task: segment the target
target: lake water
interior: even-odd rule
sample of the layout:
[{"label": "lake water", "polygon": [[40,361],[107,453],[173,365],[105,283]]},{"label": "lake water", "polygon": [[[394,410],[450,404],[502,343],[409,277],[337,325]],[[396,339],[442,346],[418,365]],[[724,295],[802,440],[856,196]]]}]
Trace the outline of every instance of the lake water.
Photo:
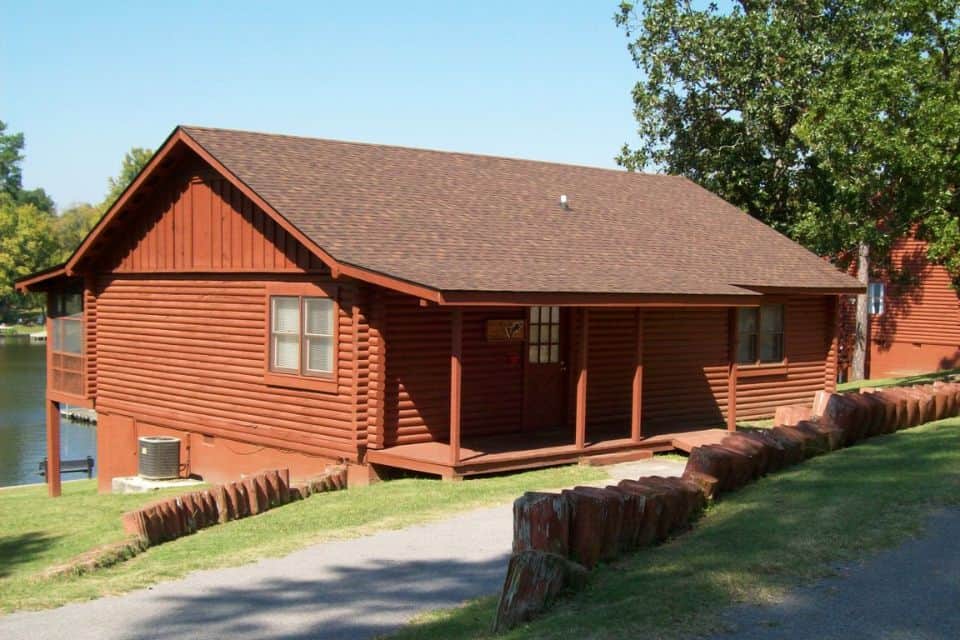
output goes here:
[{"label": "lake water", "polygon": [[[30,344],[26,339],[0,338],[0,486],[43,482],[44,478],[37,473],[38,464],[46,455],[45,411],[44,406],[46,371],[45,344]],[[96,434],[95,427],[61,419],[61,455],[63,459],[79,459],[89,455],[96,458]],[[85,477],[85,474],[70,473],[63,476],[64,480]]]}]

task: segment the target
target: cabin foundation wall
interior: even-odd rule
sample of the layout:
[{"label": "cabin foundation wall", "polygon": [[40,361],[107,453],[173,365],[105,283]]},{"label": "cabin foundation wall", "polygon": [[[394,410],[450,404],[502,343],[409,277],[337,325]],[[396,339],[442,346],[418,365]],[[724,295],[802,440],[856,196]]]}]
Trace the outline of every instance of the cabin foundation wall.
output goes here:
[{"label": "cabin foundation wall", "polygon": [[872,342],[869,357],[869,378],[882,378],[906,376],[960,367],[960,345],[946,345],[917,342],[894,342],[882,345]]},{"label": "cabin foundation wall", "polygon": [[111,491],[113,478],[136,475],[138,470],[138,438],[146,436],[171,436],[181,439],[180,477],[200,476],[205,482],[222,483],[273,468],[289,469],[291,478],[305,478],[321,474],[329,465],[339,462],[333,458],[312,455],[184,430],[164,427],[127,416],[101,413],[98,417],[97,433],[98,463],[98,491],[105,494]]}]

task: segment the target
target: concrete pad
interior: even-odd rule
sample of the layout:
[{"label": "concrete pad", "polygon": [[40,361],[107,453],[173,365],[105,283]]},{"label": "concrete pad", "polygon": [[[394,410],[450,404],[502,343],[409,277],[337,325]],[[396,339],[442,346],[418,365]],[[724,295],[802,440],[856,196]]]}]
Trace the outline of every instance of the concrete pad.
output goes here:
[{"label": "concrete pad", "polygon": [[137,476],[132,476],[128,477],[116,477],[112,479],[111,492],[117,494],[145,493],[162,489],[190,489],[203,484],[201,480],[189,478],[184,479],[182,478],[170,480],[151,480]]}]

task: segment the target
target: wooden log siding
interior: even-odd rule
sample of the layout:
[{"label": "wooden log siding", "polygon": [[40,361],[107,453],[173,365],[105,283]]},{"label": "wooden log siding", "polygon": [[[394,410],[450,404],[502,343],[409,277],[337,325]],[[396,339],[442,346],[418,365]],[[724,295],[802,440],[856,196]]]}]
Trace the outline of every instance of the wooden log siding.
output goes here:
[{"label": "wooden log siding", "polygon": [[871,340],[882,345],[895,342],[940,345],[952,347],[960,347],[960,297],[953,287],[950,274],[943,266],[931,264],[926,257],[927,245],[925,241],[910,238],[897,241],[891,251],[891,261],[893,268],[906,271],[911,277],[911,283],[901,285],[888,283],[885,298],[885,311],[883,315],[871,317]]},{"label": "wooden log siding", "polygon": [[[384,446],[431,441],[445,441],[449,438],[450,310],[431,306],[421,308],[417,299],[399,294],[385,293],[386,383],[384,406]],[[463,348],[461,425],[464,436],[490,435],[519,431],[521,426],[523,393],[523,345],[519,343],[487,343],[485,337],[486,319],[523,317],[524,311],[515,309],[479,309],[463,311]]]},{"label": "wooden log siding", "polygon": [[355,425],[355,438],[358,449],[366,447],[369,440],[368,429],[369,422],[371,354],[371,333],[368,316],[369,311],[369,288],[358,283],[356,291],[356,303],[352,309],[353,323],[356,328],[355,358],[356,366],[354,370]]},{"label": "wooden log siding", "polygon": [[247,271],[256,272],[289,271],[326,271],[325,265],[226,180],[218,176],[204,179],[183,174],[168,179],[156,196],[141,206],[150,208],[133,216],[129,239],[117,253],[112,270],[117,273],[206,271]]},{"label": "wooden log siding", "polygon": [[635,359],[637,344],[636,312],[632,309],[592,309],[589,318],[588,361],[589,381],[587,387],[587,426],[612,423],[624,426],[623,437],[629,437],[632,403],[632,386],[635,369]]},{"label": "wooden log siding", "polygon": [[817,391],[824,389],[830,355],[831,338],[829,328],[832,321],[832,313],[828,298],[824,296],[794,297],[785,300],[784,343],[788,366],[788,373],[767,377],[739,378],[737,388],[737,416],[739,420],[771,417],[778,405],[805,403],[810,404]]},{"label": "wooden log siding", "polygon": [[727,357],[728,313],[725,308],[701,310],[649,310],[645,312],[645,332],[642,416],[645,436],[672,430],[679,431],[705,426],[723,426],[726,412],[728,373]]},{"label": "wooden log siding", "polygon": [[384,296],[374,290],[367,298],[370,310],[369,331],[369,374],[367,411],[367,447],[376,449],[383,448],[385,444],[385,407],[386,385],[386,342],[383,333],[383,325],[385,314]]},{"label": "wooden log siding", "polygon": [[267,329],[264,310],[267,279],[158,279],[119,277],[105,280],[97,302],[98,336],[98,410],[132,416],[163,426],[218,435],[252,443],[324,456],[356,459],[354,383],[355,354],[354,287],[340,285],[338,365],[339,392],[335,394],[268,386],[263,381]]}]

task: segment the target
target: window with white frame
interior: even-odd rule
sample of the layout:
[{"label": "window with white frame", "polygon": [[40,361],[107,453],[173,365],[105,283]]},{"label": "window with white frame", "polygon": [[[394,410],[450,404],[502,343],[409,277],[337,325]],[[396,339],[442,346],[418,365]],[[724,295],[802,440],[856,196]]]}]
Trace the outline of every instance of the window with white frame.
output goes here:
[{"label": "window with white frame", "polygon": [[884,312],[885,290],[884,282],[871,282],[868,286],[868,313],[871,315],[882,315]]},{"label": "window with white frame", "polygon": [[270,297],[270,330],[271,340],[270,369],[275,372],[299,375],[328,377],[333,374],[335,365],[334,302],[329,298],[319,297],[278,295]]}]

